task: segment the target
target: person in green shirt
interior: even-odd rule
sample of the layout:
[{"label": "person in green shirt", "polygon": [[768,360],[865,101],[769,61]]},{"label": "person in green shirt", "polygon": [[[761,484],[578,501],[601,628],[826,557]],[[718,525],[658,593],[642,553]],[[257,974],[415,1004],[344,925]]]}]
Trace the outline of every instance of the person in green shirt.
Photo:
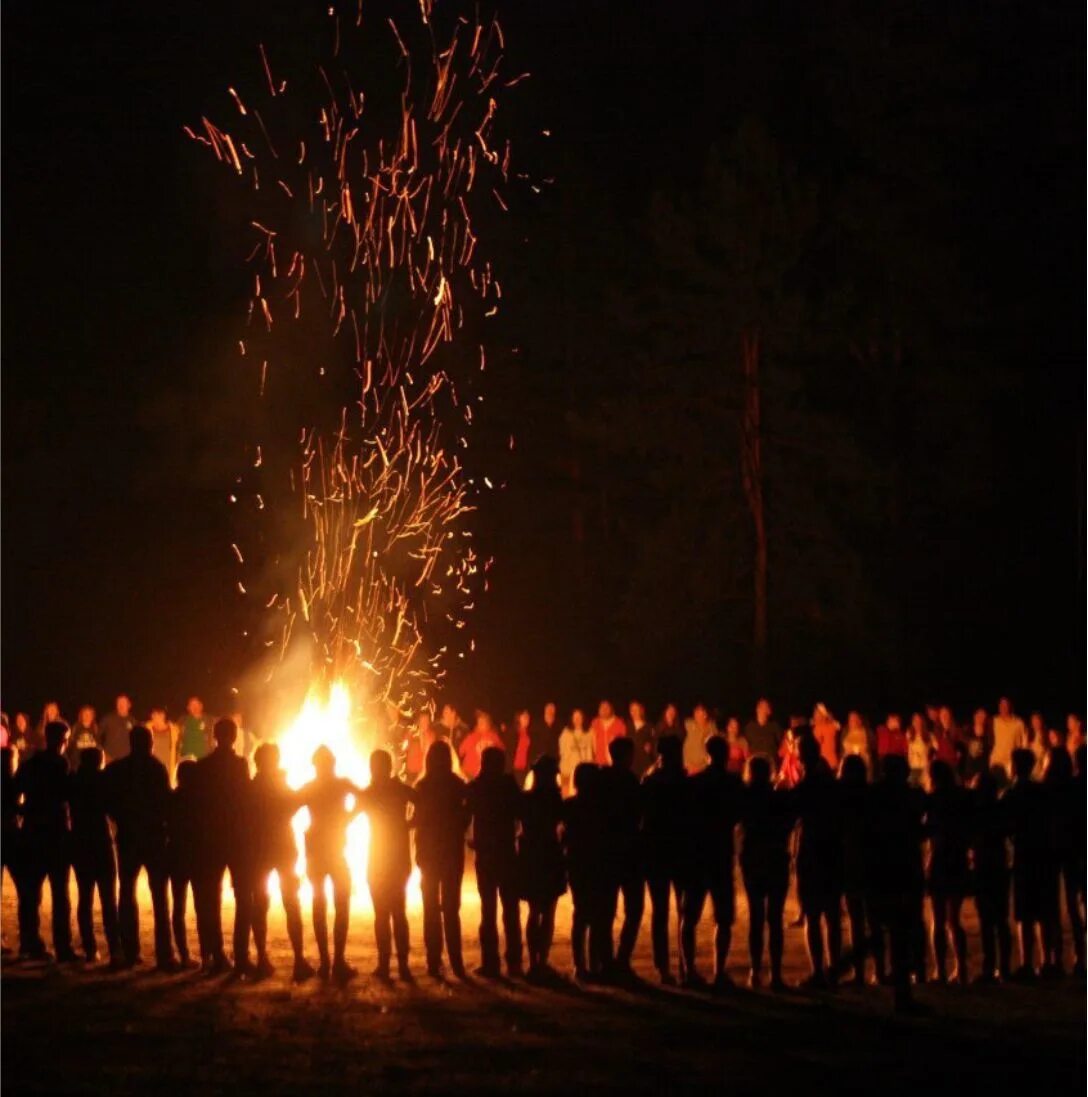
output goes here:
[{"label": "person in green shirt", "polygon": [[212,723],[211,719],[205,715],[203,704],[199,697],[194,696],[188,699],[186,707],[186,715],[181,722],[178,754],[180,758],[191,757],[199,760],[208,754],[208,731]]}]

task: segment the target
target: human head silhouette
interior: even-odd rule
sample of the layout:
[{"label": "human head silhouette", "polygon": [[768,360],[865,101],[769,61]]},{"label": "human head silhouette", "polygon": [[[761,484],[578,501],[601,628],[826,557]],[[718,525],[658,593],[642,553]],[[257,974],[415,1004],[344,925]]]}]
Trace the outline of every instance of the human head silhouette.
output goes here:
[{"label": "human head silhouette", "polygon": [[264,743],[259,746],[254,753],[254,764],[257,773],[262,776],[273,776],[280,770],[280,750],[278,745],[274,743]]},{"label": "human head silhouette", "polygon": [[628,738],[624,736],[612,740],[608,747],[609,755],[613,766],[619,769],[631,769],[634,758],[634,743]]},{"label": "human head silhouette", "polygon": [[315,751],[312,757],[312,762],[317,778],[322,779],[332,778],[335,772],[336,760],[334,754],[328,746],[322,744]]},{"label": "human head silhouette", "polygon": [[44,730],[47,750],[51,753],[59,754],[63,748],[66,739],[69,733],[69,728],[63,721],[55,720],[47,723]]},{"label": "human head silhouette", "polygon": [[80,750],[79,767],[80,771],[97,771],[102,767],[103,757],[103,753],[98,747],[93,747]]},{"label": "human head silhouette", "polygon": [[934,792],[944,792],[955,786],[955,773],[947,763],[939,759],[931,762],[929,769],[930,781]]},{"label": "human head silhouette", "polygon": [[557,781],[559,770],[556,760],[549,755],[542,755],[534,763],[531,768],[533,779],[533,792],[541,792],[545,790],[557,790]]},{"label": "human head silhouette", "polygon": [[909,779],[909,769],[906,758],[900,755],[887,755],[883,761],[884,782],[888,785],[894,787],[906,787]]},{"label": "human head silhouette", "polygon": [[864,760],[858,754],[850,754],[843,761],[840,772],[840,779],[845,786],[856,787],[865,784],[867,779],[867,770]]},{"label": "human head silhouette", "polygon": [[760,754],[750,759],[748,766],[748,784],[754,788],[764,788],[770,786],[771,768],[769,760]]},{"label": "human head silhouette", "polygon": [[673,770],[682,769],[683,747],[681,739],[674,735],[667,735],[660,738],[657,745],[659,759],[663,770]]},{"label": "human head silhouette", "polygon": [[392,757],[387,750],[377,749],[371,753],[369,761],[371,779],[372,783],[387,781],[391,779],[393,771]]},{"label": "human head silhouette", "polygon": [[1013,751],[1012,756],[1012,763],[1013,773],[1016,780],[1026,782],[1030,779],[1035,766],[1035,754],[1030,750],[1021,748]]},{"label": "human head silhouette", "polygon": [[505,768],[505,752],[499,747],[491,746],[484,749],[481,755],[481,766],[480,771],[481,775],[491,778],[502,775]]},{"label": "human head silhouette", "polygon": [[213,731],[213,736],[218,748],[228,751],[233,749],[237,735],[237,726],[234,720],[228,717],[223,717],[216,721]]},{"label": "human head silhouette", "polygon": [[576,767],[573,774],[573,782],[576,794],[585,795],[591,792],[595,786],[598,774],[597,766],[590,762],[581,762]]},{"label": "human head silhouette", "polygon": [[436,740],[428,749],[425,758],[425,775],[443,775],[452,773],[452,753],[449,744],[444,740]]},{"label": "human head silhouette", "polygon": [[728,743],[721,735],[712,735],[706,742],[705,747],[709,762],[709,769],[723,769],[727,766],[728,758]]},{"label": "human head silhouette", "polygon": [[145,725],[136,725],[129,731],[130,751],[132,755],[143,757],[151,756],[152,751],[152,733]]},{"label": "human head silhouette", "polygon": [[176,780],[178,788],[185,788],[189,787],[197,771],[197,764],[195,760],[190,758],[182,761],[178,764],[176,771]]}]

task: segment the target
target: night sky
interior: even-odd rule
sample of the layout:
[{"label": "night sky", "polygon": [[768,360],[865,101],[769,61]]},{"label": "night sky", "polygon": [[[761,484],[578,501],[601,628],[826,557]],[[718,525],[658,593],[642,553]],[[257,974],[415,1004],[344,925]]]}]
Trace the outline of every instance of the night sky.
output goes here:
[{"label": "night sky", "polygon": [[[900,423],[871,448],[885,453],[938,417],[950,440],[970,437],[971,471],[949,514],[919,502],[890,556],[875,533],[852,550],[875,610],[799,641],[779,644],[771,695],[805,712],[819,696],[837,706],[915,706],[946,697],[962,709],[1009,691],[1023,710],[1042,706],[1051,718],[1083,706],[1084,508],[1083,5],[987,3],[886,5],[886,18],[854,19],[851,5],[653,2],[630,4],[551,0],[501,6],[512,72],[534,73],[507,102],[514,145],[531,175],[556,181],[512,206],[512,227],[493,246],[507,287],[490,418],[481,427],[480,459],[508,484],[477,517],[481,540],[496,554],[491,591],[475,616],[476,659],[455,671],[449,689],[465,710],[480,702],[505,716],[516,703],[594,704],[599,695],[643,693],[654,708],[672,695],[747,711],[754,687],[741,669],[744,631],[729,612],[692,613],[700,588],[649,599],[643,616],[615,610],[640,535],[605,527],[603,499],[637,492],[659,474],[651,459],[601,459],[581,424],[610,412],[602,394],[632,391],[621,298],[656,287],[661,274],[644,239],[658,199],[695,188],[712,149],[725,148],[743,118],[761,117],[801,172],[848,187],[854,167],[838,154],[844,115],[883,88],[881,66],[900,64],[912,91],[889,101],[867,171],[879,178],[885,149],[909,147],[937,166],[923,216],[938,245],[914,264],[919,312],[948,307],[944,278],[950,255],[970,300],[927,360],[925,391],[908,379]],[[60,12],[51,4],[11,0],[4,11],[3,709],[34,711],[54,695],[69,716],[85,700],[104,708],[119,688],[133,693],[141,712],[160,699],[176,711],[192,691],[220,709],[254,657],[241,632],[255,623],[237,593],[227,497],[241,454],[235,391],[226,376],[246,287],[239,256],[225,241],[219,192],[230,184],[182,134],[182,125],[223,109],[225,90],[252,61],[257,41],[304,43],[314,5],[91,3]],[[825,370],[814,407],[847,417],[861,447],[870,444],[845,382]],[[927,452],[928,475],[952,480],[964,471],[952,444],[943,478],[941,446]],[[676,569],[687,572],[700,531],[679,525]],[[568,550],[580,528],[590,579],[573,582]],[[627,655],[635,631],[650,674]],[[654,405],[644,405],[645,432],[662,429]]]}]

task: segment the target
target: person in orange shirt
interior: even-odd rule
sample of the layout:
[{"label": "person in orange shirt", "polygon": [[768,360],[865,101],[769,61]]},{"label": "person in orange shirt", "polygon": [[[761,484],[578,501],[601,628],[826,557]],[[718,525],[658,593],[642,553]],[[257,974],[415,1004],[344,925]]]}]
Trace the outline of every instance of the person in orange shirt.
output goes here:
[{"label": "person in orange shirt", "polygon": [[820,749],[820,753],[831,769],[832,773],[837,773],[840,759],[838,735],[840,730],[840,725],[835,719],[823,703],[817,703],[812,719],[812,729],[813,735]]},{"label": "person in orange shirt", "polygon": [[595,761],[597,765],[605,766],[610,764],[609,745],[614,739],[626,736],[626,727],[622,719],[615,714],[612,705],[609,701],[605,700],[600,702],[597,716],[590,725],[594,740]]}]

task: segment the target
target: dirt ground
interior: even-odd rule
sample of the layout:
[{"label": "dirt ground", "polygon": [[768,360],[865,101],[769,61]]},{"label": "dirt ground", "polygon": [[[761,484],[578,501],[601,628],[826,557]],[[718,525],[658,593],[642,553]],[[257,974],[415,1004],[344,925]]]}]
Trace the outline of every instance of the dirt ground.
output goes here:
[{"label": "dirt ground", "polygon": [[[2,1020],[0,1075],[6,1093],[328,1093],[600,1093],[783,1092],[809,1085],[815,1092],[916,1093],[1047,1093],[1085,1083],[1085,984],[1079,980],[1000,988],[921,988],[918,998],[933,1009],[927,1018],[894,1017],[887,990],[846,988],[819,994],[739,991],[717,998],[659,987],[650,962],[648,924],[643,925],[634,967],[647,981],[637,989],[534,988],[519,982],[435,982],[423,973],[419,909],[411,915],[416,983],[384,986],[368,975],[376,961],[369,899],[355,895],[348,957],[361,974],[344,989],[318,983],[292,986],[283,916],[274,906],[270,927],[276,976],[248,986],[189,973],[162,977],[145,966],[119,976],[98,968],[5,964],[0,989]],[[463,913],[469,969],[477,963],[478,902],[471,877],[466,877]],[[746,913],[741,892],[729,967],[739,984],[746,977]],[[787,981],[794,984],[808,972],[801,928],[787,929]],[[569,971],[570,897],[561,900],[553,963]],[[14,894],[6,881],[2,907],[6,943],[14,944]],[[709,971],[712,928],[700,932],[700,963]],[[141,923],[145,957],[152,956],[149,915]],[[970,910],[972,970],[978,970],[978,943]]]}]

